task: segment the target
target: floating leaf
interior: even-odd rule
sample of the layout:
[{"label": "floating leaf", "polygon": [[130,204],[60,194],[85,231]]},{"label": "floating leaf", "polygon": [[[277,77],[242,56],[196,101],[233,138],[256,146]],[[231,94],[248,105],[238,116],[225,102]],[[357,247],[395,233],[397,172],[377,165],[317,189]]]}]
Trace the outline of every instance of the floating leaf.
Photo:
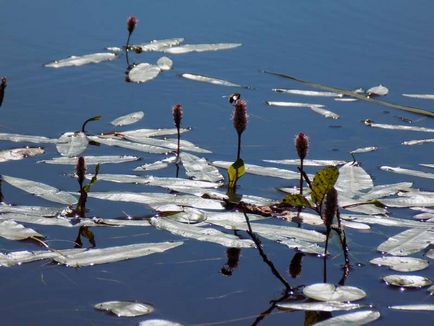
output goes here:
[{"label": "floating leaf", "polygon": [[394,130],[412,131],[423,132],[434,132],[434,129],[430,128],[421,127],[404,125],[399,125],[381,124],[375,123],[368,119],[369,120],[365,120],[365,125],[375,128],[385,129]]},{"label": "floating leaf", "polygon": [[[364,194],[360,194],[359,199],[365,201],[377,199],[388,196],[393,195],[399,192],[400,191],[410,191],[412,184],[411,182],[400,182],[400,183],[381,185],[375,186],[371,188],[370,188],[368,192]],[[367,178],[366,180],[366,186],[368,183]]]},{"label": "floating leaf", "polygon": [[43,238],[43,236],[31,228],[27,228],[22,225],[15,222],[11,220],[4,221],[0,221],[0,236],[9,240],[24,240],[32,237],[39,238]]},{"label": "floating leaf", "polygon": [[342,194],[347,197],[352,197],[360,192],[360,191],[372,188],[373,187],[373,183],[372,179],[369,175],[364,169],[359,166],[355,165],[351,163],[348,163],[343,166],[339,168],[339,177],[336,182],[335,187],[339,194]]},{"label": "floating leaf", "polygon": [[289,238],[291,239],[286,239],[278,240],[279,243],[284,245],[291,249],[295,249],[301,252],[309,254],[322,255],[324,254],[324,248],[319,246],[318,244],[302,240]]},{"label": "floating leaf", "polygon": [[98,63],[106,61],[111,61],[118,58],[117,54],[108,52],[109,53],[96,53],[79,56],[73,56],[63,59],[57,60],[44,65],[45,67],[56,68],[68,67],[73,66],[81,66],[87,64],[94,63]]},{"label": "floating leaf", "polygon": [[221,79],[195,74],[188,73],[184,73],[180,75],[182,76],[181,77],[191,80],[196,81],[208,83],[216,85],[232,87],[243,87],[242,85]]},{"label": "floating leaf", "polygon": [[[87,166],[101,164],[112,164],[130,162],[139,160],[141,158],[134,156],[126,156],[128,155],[120,156],[116,156],[83,156]],[[56,157],[49,160],[44,160],[37,162],[40,163],[52,164],[69,165],[76,165],[77,163],[78,157]]]},{"label": "floating leaf", "polygon": [[77,200],[74,196],[66,192],[60,190],[56,188],[42,183],[29,180],[25,179],[2,175],[2,180],[6,182],[15,187],[39,197],[43,198],[47,200],[57,202],[62,204],[71,205],[76,204]]},{"label": "floating leaf", "polygon": [[[245,164],[245,173],[247,173],[264,176],[274,177],[286,179],[299,179],[300,175],[296,172],[288,170],[271,167],[267,167],[250,164]],[[232,162],[222,161],[214,161],[212,164],[220,168],[228,169]]]},{"label": "floating leaf", "polygon": [[414,228],[402,232],[390,238],[378,246],[377,250],[381,252],[385,252],[391,255],[402,256],[407,256],[411,254],[415,253],[425,248],[434,243],[434,230],[423,230],[418,228]]},{"label": "floating leaf", "polygon": [[238,159],[238,160],[229,166],[227,172],[228,170],[228,187],[233,189],[236,185],[237,180],[244,175],[245,171],[245,167],[244,162],[242,159]]},{"label": "floating leaf", "polygon": [[193,52],[194,52],[217,51],[235,48],[240,46],[243,44],[237,43],[218,43],[214,44],[187,44],[180,46],[173,47],[167,48],[163,50],[165,53],[177,54],[181,54]]},{"label": "floating leaf", "polygon": [[434,164],[419,164],[419,165],[430,168],[434,168]]},{"label": "floating leaf", "polygon": [[241,239],[234,235],[224,233],[215,229],[211,228],[203,228],[192,225],[187,225],[178,222],[172,221],[166,218],[157,217],[152,217],[150,221],[152,225],[157,228],[162,229],[168,231],[173,234],[188,238],[192,238],[200,241],[204,241],[216,243],[227,247],[240,248],[247,248],[254,247],[253,241],[248,239]]},{"label": "floating leaf", "polygon": [[167,167],[171,164],[173,164],[175,163],[177,159],[176,156],[172,156],[162,160],[157,161],[152,163],[148,163],[135,168],[134,171],[146,171],[157,170],[162,169]]},{"label": "floating leaf", "polygon": [[401,272],[410,272],[422,270],[428,267],[429,265],[428,261],[422,259],[410,257],[408,257],[384,256],[386,257],[380,257],[370,260],[371,264],[382,266],[389,266],[393,270]]},{"label": "floating leaf", "polygon": [[5,140],[15,142],[28,142],[40,144],[45,143],[56,143],[58,139],[53,139],[41,136],[22,135],[18,134],[0,133],[0,140]]},{"label": "floating leaf", "polygon": [[[177,129],[175,128],[162,128],[158,129],[142,129],[126,131],[123,131],[117,134],[121,135],[141,138],[139,137],[151,137],[162,136],[173,135],[177,135]],[[184,133],[191,130],[192,129],[186,128],[180,128],[180,133]]]},{"label": "floating leaf", "polygon": [[356,309],[363,307],[362,305],[353,303],[349,303],[332,301],[328,301],[324,302],[317,302],[295,303],[290,302],[286,303],[277,303],[277,308],[285,310],[292,310],[313,311],[325,311],[329,312],[334,311],[346,311]]},{"label": "floating leaf", "polygon": [[152,305],[142,303],[123,301],[108,301],[100,303],[94,305],[94,308],[100,310],[107,311],[111,312],[119,317],[135,317],[150,314],[154,309]]},{"label": "floating leaf", "polygon": [[200,158],[194,155],[186,153],[180,153],[181,161],[185,169],[186,175],[196,180],[200,180],[204,181],[217,182],[223,180],[224,178],[215,167],[209,164],[204,158]]},{"label": "floating leaf", "polygon": [[278,93],[286,93],[296,95],[306,96],[323,97],[338,97],[342,94],[340,94],[333,92],[310,91],[304,90],[292,89],[276,88],[271,90]]},{"label": "floating leaf", "polygon": [[160,319],[150,319],[148,320],[139,322],[138,326],[183,326],[182,324],[166,320]]},{"label": "floating leaf", "polygon": [[434,143],[434,139],[423,139],[419,140],[415,140],[405,141],[400,144],[405,145],[409,145],[407,146],[414,145],[418,145],[428,143]]},{"label": "floating leaf", "polygon": [[366,310],[368,311],[361,311],[350,313],[345,314],[330,318],[313,325],[320,326],[355,326],[364,325],[380,318],[380,313],[377,311]]},{"label": "floating leaf", "polygon": [[125,115],[119,117],[110,122],[112,125],[117,126],[122,126],[132,124],[136,122],[141,120],[144,116],[144,112],[142,111],[139,111],[135,112]]},{"label": "floating leaf", "polygon": [[311,207],[311,205],[309,201],[303,195],[299,194],[289,194],[285,196],[282,201],[284,204],[296,207]]},{"label": "floating leaf", "polygon": [[325,117],[325,118],[338,119],[341,117],[337,114],[331,111],[325,109],[320,106],[311,106],[310,109],[315,112]]},{"label": "floating leaf", "polygon": [[402,96],[407,97],[423,99],[430,99],[430,100],[434,99],[434,95],[432,94],[402,94]]},{"label": "floating leaf", "polygon": [[[303,162],[304,166],[335,166],[342,165],[346,163],[346,161],[332,160],[316,160],[305,159]],[[299,166],[300,164],[300,159],[287,159],[283,160],[262,160],[265,162],[280,164],[293,165]]]},{"label": "floating leaf", "polygon": [[431,259],[434,259],[434,249],[430,249],[426,254],[427,257]]},{"label": "floating leaf", "polygon": [[38,251],[34,252],[24,251],[17,251],[6,254],[0,253],[0,266],[9,267],[20,265],[24,263],[31,262],[39,260],[47,259],[51,259],[58,256],[60,254],[56,252],[46,251]]},{"label": "floating leaf", "polygon": [[286,107],[299,108],[311,108],[313,107],[320,108],[324,107],[324,105],[318,104],[306,103],[294,102],[274,101],[266,101],[265,103],[270,106]]},{"label": "floating leaf", "polygon": [[429,278],[413,275],[389,275],[384,277],[383,278],[383,279],[387,284],[396,286],[401,287],[407,287],[411,288],[418,287],[422,287],[427,286],[432,284],[432,282]]},{"label": "floating leaf", "polygon": [[314,203],[318,205],[322,203],[324,197],[329,190],[333,188],[337,180],[340,173],[337,168],[333,166],[329,166],[322,169],[316,173],[313,179],[312,186],[312,190],[311,197]]},{"label": "floating leaf", "polygon": [[142,152],[158,154],[165,154],[168,150],[165,148],[143,144],[136,143],[117,139],[100,136],[88,136],[89,140],[102,144],[110,146],[115,146],[125,148]]},{"label": "floating leaf", "polygon": [[434,311],[434,304],[415,304],[411,305],[405,305],[389,306],[389,309],[398,310],[418,311]]},{"label": "floating leaf", "polygon": [[430,295],[434,295],[434,285],[430,286],[427,290],[428,291]]},{"label": "floating leaf", "polygon": [[376,96],[383,96],[387,95],[389,91],[388,88],[380,84],[380,85],[373,87],[369,88],[366,92],[369,97]]},{"label": "floating leaf", "polygon": [[161,69],[159,66],[150,64],[148,63],[142,63],[135,65],[128,73],[128,81],[136,83],[143,83],[153,79],[157,77],[161,71]]},{"label": "floating leaf", "polygon": [[64,208],[53,207],[31,206],[15,206],[3,204],[0,204],[0,213],[15,213],[33,215],[38,215],[48,217],[53,217],[59,214],[63,209]]},{"label": "floating leaf", "polygon": [[428,192],[408,191],[410,192],[400,194],[401,196],[397,198],[386,198],[381,200],[383,204],[389,207],[400,207],[423,206],[434,206],[434,197],[432,192]]},{"label": "floating leaf", "polygon": [[429,173],[421,171],[414,170],[401,168],[399,167],[381,166],[380,169],[384,171],[407,175],[425,178],[434,179],[434,173]]},{"label": "floating leaf", "polygon": [[348,286],[340,286],[336,287],[335,285],[327,283],[317,283],[304,287],[303,292],[304,295],[309,298],[320,301],[336,301],[340,302],[347,301],[354,301],[359,300],[366,297],[366,293],[362,290],[356,287]]},{"label": "floating leaf", "polygon": [[59,138],[56,144],[57,151],[64,156],[71,157],[75,157],[79,155],[85,151],[89,143],[87,136],[84,132],[66,132]]},{"label": "floating leaf", "polygon": [[159,58],[157,61],[157,65],[162,71],[166,71],[172,69],[173,63],[173,61],[169,58],[164,56],[164,57]]},{"label": "floating leaf", "polygon": [[350,151],[350,154],[354,154],[365,153],[374,151],[378,150],[378,147],[372,146],[370,147],[368,147],[358,148],[352,151]]},{"label": "floating leaf", "polygon": [[135,49],[139,48],[141,52],[158,51],[162,51],[168,48],[179,45],[180,44],[184,41],[184,38],[171,38],[173,39],[154,40],[145,43],[137,44],[130,46],[134,49]]},{"label": "floating leaf", "polygon": [[0,150],[0,162],[4,162],[12,160],[20,160],[29,157],[43,154],[46,151],[42,148],[38,147],[32,147],[34,148],[28,147],[24,147],[26,148],[17,148],[6,150]]},{"label": "floating leaf", "polygon": [[420,228],[424,229],[431,228],[429,224],[417,221],[410,220],[390,217],[386,217],[377,215],[365,216],[367,215],[355,215],[341,214],[341,218],[345,220],[354,221],[360,223],[374,224],[393,227],[403,227]]}]

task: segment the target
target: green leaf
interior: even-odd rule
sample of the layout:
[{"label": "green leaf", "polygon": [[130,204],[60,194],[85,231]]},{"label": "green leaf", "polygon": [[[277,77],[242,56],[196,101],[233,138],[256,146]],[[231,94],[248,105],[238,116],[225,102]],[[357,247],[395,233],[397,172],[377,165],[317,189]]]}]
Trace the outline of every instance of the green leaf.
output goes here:
[{"label": "green leaf", "polygon": [[310,203],[303,195],[299,194],[288,194],[283,198],[282,202],[287,205],[298,207],[311,207],[311,205]]},{"label": "green leaf", "polygon": [[338,168],[334,166],[330,166],[320,170],[320,171],[315,174],[312,184],[312,191],[311,195],[313,202],[320,206],[326,194],[329,190],[333,188],[338,178],[339,174]]},{"label": "green leaf", "polygon": [[229,188],[234,188],[236,185],[237,180],[245,173],[245,167],[244,162],[242,159],[238,159],[238,160],[228,167]]}]

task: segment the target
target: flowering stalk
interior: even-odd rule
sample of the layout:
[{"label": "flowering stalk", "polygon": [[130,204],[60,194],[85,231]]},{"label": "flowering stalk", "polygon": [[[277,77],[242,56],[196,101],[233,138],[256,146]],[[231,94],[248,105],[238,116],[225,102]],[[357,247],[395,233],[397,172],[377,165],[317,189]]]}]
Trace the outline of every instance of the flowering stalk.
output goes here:
[{"label": "flowering stalk", "polygon": [[183,112],[182,111],[182,105],[178,104],[177,104],[173,107],[172,112],[175,126],[177,130],[177,153],[176,151],[177,156],[177,160],[179,159],[180,149],[180,129]]},{"label": "flowering stalk", "polygon": [[298,155],[300,159],[300,181],[299,185],[300,189],[300,193],[302,196],[303,192],[303,184],[304,164],[304,159],[306,158],[308,150],[309,144],[309,138],[302,132],[301,132],[296,136],[295,141],[295,145],[297,152]]},{"label": "flowering stalk", "polygon": [[134,16],[129,16],[127,20],[127,24],[128,36],[126,43],[126,55],[127,65],[130,66],[129,61],[128,53],[129,51],[129,44],[131,35],[134,30],[136,25],[138,21],[136,17]]},{"label": "flowering stalk", "polygon": [[239,99],[237,99],[234,106],[233,116],[232,117],[233,125],[236,131],[237,131],[238,139],[237,160],[241,159],[240,158],[241,146],[241,136],[242,134],[245,130],[247,126],[247,121],[248,117],[247,112],[247,105],[246,101]]},{"label": "flowering stalk", "polygon": [[77,205],[77,212],[80,217],[84,217],[85,215],[85,206],[87,198],[87,194],[84,189],[83,185],[84,179],[85,181],[86,168],[86,164],[84,158],[85,157],[80,156],[77,163],[76,168],[76,173],[77,175],[80,188],[80,196]]},{"label": "flowering stalk", "polygon": [[7,87],[7,81],[6,77],[1,77],[0,90],[0,106],[1,106],[3,101],[5,88]]}]

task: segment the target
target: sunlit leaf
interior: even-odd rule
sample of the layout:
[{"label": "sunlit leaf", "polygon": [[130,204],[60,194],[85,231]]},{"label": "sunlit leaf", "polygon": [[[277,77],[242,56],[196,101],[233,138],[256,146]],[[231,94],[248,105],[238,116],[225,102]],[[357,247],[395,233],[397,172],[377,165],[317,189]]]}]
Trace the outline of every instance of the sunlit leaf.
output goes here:
[{"label": "sunlit leaf", "polygon": [[329,166],[322,169],[316,173],[313,179],[312,184],[312,190],[311,197],[314,203],[318,204],[322,203],[324,197],[329,190],[333,188],[340,174],[340,170],[333,166]]},{"label": "sunlit leaf", "polygon": [[66,192],[60,190],[54,187],[47,185],[43,183],[33,181],[25,179],[2,175],[2,180],[15,187],[34,195],[45,199],[51,201],[57,202],[62,204],[71,205],[76,204],[77,200],[74,196]]},{"label": "sunlit leaf", "polygon": [[320,301],[336,301],[340,302],[349,301],[354,301],[359,300],[366,297],[366,293],[362,290],[356,287],[350,286],[336,286],[332,284],[326,283],[317,283],[304,287],[303,292],[304,295],[309,298]]},{"label": "sunlit leaf", "polygon": [[434,169],[434,164],[426,164],[420,163],[422,164],[418,164],[425,167],[432,168]]},{"label": "sunlit leaf", "polygon": [[194,155],[186,153],[180,153],[181,161],[187,175],[188,176],[195,180],[198,180],[214,182],[218,182],[224,179],[224,178],[216,168],[208,163],[206,159],[198,157]]},{"label": "sunlit leaf", "polygon": [[368,147],[358,148],[354,150],[350,151],[350,154],[354,154],[365,153],[374,151],[378,150],[378,147],[372,146],[370,147]]},{"label": "sunlit leaf", "polygon": [[79,56],[73,56],[63,59],[57,60],[44,65],[45,67],[56,68],[68,67],[73,66],[81,66],[87,64],[94,63],[98,63],[106,61],[111,61],[118,58],[117,54],[108,52],[109,53],[96,53]]},{"label": "sunlit leaf", "polygon": [[5,140],[15,142],[29,142],[38,144],[47,143],[56,143],[58,139],[53,139],[41,136],[22,135],[18,134],[2,133],[0,133],[0,140]]},{"label": "sunlit leaf", "polygon": [[430,249],[426,254],[426,258],[427,257],[431,259],[434,259],[434,249]]},{"label": "sunlit leaf", "polygon": [[[296,172],[288,170],[271,167],[267,167],[250,164],[245,164],[245,173],[247,173],[264,176],[274,177],[286,179],[299,179],[300,175]],[[214,161],[212,164],[220,168],[228,169],[232,162],[222,161]]]},{"label": "sunlit leaf", "polygon": [[7,220],[5,221],[0,221],[0,237],[10,240],[24,240],[32,237],[39,238],[43,238],[43,236],[31,228],[27,228],[22,225],[11,220]]},{"label": "sunlit leaf", "polygon": [[31,262],[39,260],[47,259],[51,259],[58,256],[59,254],[55,252],[47,251],[38,251],[34,252],[26,251],[18,251],[14,252],[11,252],[7,254],[0,253],[0,266],[6,267],[10,267],[23,264],[24,263]]},{"label": "sunlit leaf", "polygon": [[388,217],[377,215],[363,215],[345,214],[341,214],[341,218],[345,220],[358,222],[359,223],[373,224],[386,226],[393,227],[402,227],[419,228],[426,229],[432,227],[427,223],[407,219]]},{"label": "sunlit leaf", "polygon": [[291,249],[295,249],[301,252],[309,254],[321,255],[324,254],[324,248],[315,243],[310,242],[298,239],[288,238],[290,239],[284,239],[278,240],[279,243],[284,245]]},{"label": "sunlit leaf", "polygon": [[359,304],[342,302],[330,301],[325,302],[312,302],[298,303],[294,302],[282,303],[283,302],[277,303],[277,308],[285,310],[292,310],[313,311],[329,311],[327,312],[336,311],[345,311],[362,308],[363,306]]},{"label": "sunlit leaf", "polygon": [[369,310],[361,311],[350,313],[345,314],[330,318],[313,325],[320,326],[355,326],[364,325],[380,318],[380,312]]},{"label": "sunlit leaf", "polygon": [[397,125],[383,124],[375,123],[369,120],[365,120],[365,125],[367,125],[374,128],[386,129],[393,130],[414,131],[423,132],[434,132],[434,129],[430,128],[413,126],[405,125]]},{"label": "sunlit leaf", "polygon": [[[136,156],[129,156],[125,155],[121,156],[110,156],[83,156],[87,166],[101,164],[112,164],[130,162],[139,160],[140,158]],[[37,162],[40,163],[52,164],[69,165],[76,165],[77,163],[78,157],[56,157],[49,160],[44,160]]]},{"label": "sunlit leaf", "polygon": [[132,124],[136,122],[141,120],[144,116],[144,112],[142,111],[138,111],[136,112],[130,113],[126,115],[121,116],[111,121],[110,123],[115,126],[122,126]]},{"label": "sunlit leaf", "polygon": [[229,166],[227,171],[228,173],[228,183],[229,188],[234,188],[238,179],[244,175],[245,171],[245,167],[243,159],[239,159]]},{"label": "sunlit leaf", "polygon": [[407,97],[423,99],[430,99],[430,100],[434,99],[434,94],[402,94],[402,96]]},{"label": "sunlit leaf", "polygon": [[19,205],[19,206],[12,205],[0,204],[0,213],[15,213],[33,215],[38,215],[48,217],[53,217],[60,213],[63,209],[64,208],[53,207],[31,206],[23,206]]},{"label": "sunlit leaf", "polygon": [[380,85],[373,87],[369,88],[366,92],[368,96],[372,97],[373,96],[383,96],[387,95],[389,91],[388,88],[380,84]]},{"label": "sunlit leaf", "polygon": [[169,157],[162,160],[156,161],[152,163],[148,163],[135,168],[134,171],[148,171],[164,169],[170,165],[175,163],[177,159],[176,156],[171,156],[173,157]]},{"label": "sunlit leaf", "polygon": [[136,65],[129,71],[128,76],[128,81],[136,83],[143,83],[153,79],[157,77],[161,71],[161,69],[159,66],[147,63],[141,63]]},{"label": "sunlit leaf", "polygon": [[59,153],[63,156],[71,157],[75,157],[79,155],[85,151],[88,146],[89,142],[87,137],[84,132],[66,132],[59,138],[56,144],[56,148]]},{"label": "sunlit leaf", "polygon": [[338,119],[341,117],[337,114],[331,111],[325,109],[320,106],[315,106],[315,105],[310,107],[311,110],[325,117],[325,118]]},{"label": "sunlit leaf", "polygon": [[434,285],[432,285],[426,290],[428,291],[430,295],[434,295]]},{"label": "sunlit leaf", "polygon": [[415,304],[411,305],[405,305],[389,306],[389,309],[398,310],[417,311],[434,311],[434,304]]},{"label": "sunlit leaf", "polygon": [[12,160],[20,160],[29,157],[43,154],[46,151],[42,148],[38,147],[26,147],[24,148],[17,148],[6,150],[0,150],[0,162],[4,162]]},{"label": "sunlit leaf", "polygon": [[362,194],[358,197],[360,201],[365,201],[383,198],[384,197],[394,195],[399,192],[402,191],[410,191],[412,184],[411,182],[401,182],[399,183],[382,185],[378,185],[371,188],[366,193]]},{"label": "sunlit leaf", "polygon": [[129,149],[138,151],[142,152],[158,154],[165,154],[169,149],[165,148],[143,144],[141,144],[113,138],[98,136],[88,136],[89,140],[102,144],[110,146],[114,146]]},{"label": "sunlit leaf", "polygon": [[221,79],[196,74],[188,73],[184,73],[180,75],[182,76],[181,77],[191,80],[201,82],[208,83],[216,85],[232,87],[243,87],[242,85]]},{"label": "sunlit leaf", "polygon": [[[4,213],[0,215],[0,220],[12,220],[17,222],[41,225],[57,226],[66,227],[70,227],[79,226],[73,224],[70,218],[58,217],[48,217],[40,215],[34,214],[12,213]],[[93,224],[93,222],[90,223]]]},{"label": "sunlit leaf", "polygon": [[400,287],[407,287],[411,288],[418,287],[422,287],[427,286],[432,284],[431,280],[425,277],[414,275],[389,275],[382,278],[388,285],[392,285]]},{"label": "sunlit leaf", "polygon": [[359,166],[355,165],[351,163],[348,163],[343,166],[339,168],[339,176],[336,182],[335,187],[339,194],[342,194],[346,196],[352,197],[353,195],[357,195],[360,191],[372,188],[373,187],[373,183],[372,179],[369,175],[364,169]]},{"label": "sunlit leaf", "polygon": [[289,89],[280,88],[276,88],[271,90],[278,93],[286,93],[296,95],[306,96],[321,97],[337,97],[341,95],[337,93],[333,92],[309,91],[307,90]]},{"label": "sunlit leaf", "polygon": [[139,322],[138,326],[183,326],[183,325],[179,323],[161,319],[151,319],[147,320]]},{"label": "sunlit leaf", "polygon": [[140,48],[140,51],[144,52],[155,51],[162,51],[168,48],[179,45],[180,44],[184,41],[184,38],[173,38],[171,39],[153,40],[149,42],[139,44],[135,44],[131,46],[133,49]]},{"label": "sunlit leaf", "polygon": [[415,140],[405,141],[400,144],[404,145],[408,145],[409,146],[414,145],[418,145],[428,143],[434,143],[434,139],[423,139],[419,140]]},{"label": "sunlit leaf", "polygon": [[184,45],[167,48],[163,50],[165,53],[178,54],[182,54],[191,52],[195,52],[216,51],[230,49],[238,47],[242,45],[243,44],[237,43],[217,43],[213,44],[186,44]]},{"label": "sunlit leaf", "polygon": [[382,166],[379,168],[384,171],[407,175],[425,178],[434,179],[434,173],[431,173],[420,171],[409,169],[402,168],[398,167]]},{"label": "sunlit leaf", "polygon": [[196,224],[202,222],[206,220],[206,215],[204,212],[197,209],[185,207],[182,211],[169,216],[167,218],[181,223],[188,224]]},{"label": "sunlit leaf", "polygon": [[377,247],[377,250],[381,252],[385,252],[391,255],[400,256],[407,256],[411,254],[415,253],[427,247],[431,244],[434,244],[434,231],[427,229],[425,230],[417,228],[406,230],[396,235],[391,237]]},{"label": "sunlit leaf", "polygon": [[153,306],[147,304],[134,302],[124,301],[109,301],[100,303],[94,305],[94,308],[99,310],[108,311],[114,314],[119,317],[135,317],[150,314],[154,310]]},{"label": "sunlit leaf", "polygon": [[[244,213],[238,212],[206,212],[206,221],[209,223],[227,228],[228,229],[234,229],[233,225],[236,226],[245,223],[245,217]],[[253,214],[248,214],[250,221],[259,221],[264,220],[269,218],[265,217],[259,215]]]},{"label": "sunlit leaf", "polygon": [[341,221],[341,223],[344,227],[349,228],[360,230],[369,230],[371,229],[370,226],[364,223],[355,222],[349,221]]},{"label": "sunlit leaf", "polygon": [[314,107],[321,108],[325,106],[320,104],[306,103],[295,102],[279,101],[266,101],[265,103],[270,106],[284,107],[299,108],[310,108]]},{"label": "sunlit leaf", "polygon": [[311,207],[311,205],[309,201],[303,195],[299,194],[289,194],[285,196],[282,201],[284,204],[296,207]]},{"label": "sunlit leaf", "polygon": [[[332,160],[316,160],[305,159],[303,162],[304,166],[335,166],[342,165],[346,163],[346,161]],[[293,165],[299,166],[300,164],[300,160],[298,159],[285,159],[283,160],[262,160],[265,162],[280,164]]]},{"label": "sunlit leaf", "polygon": [[166,218],[156,217],[152,217],[150,221],[152,225],[159,229],[165,230],[173,234],[188,238],[196,239],[196,240],[216,243],[227,247],[242,248],[247,248],[254,247],[253,241],[249,239],[241,239],[236,236],[231,234],[227,234],[212,228],[203,228],[192,225],[188,225],[170,220]]},{"label": "sunlit leaf", "polygon": [[173,61],[169,58],[164,56],[164,57],[159,58],[157,61],[157,65],[162,71],[166,71],[172,69],[173,63]]},{"label": "sunlit leaf", "polygon": [[385,257],[380,257],[370,260],[371,264],[382,266],[389,266],[393,270],[401,272],[410,272],[422,270],[428,267],[429,265],[428,261],[422,259],[410,257],[383,256]]},{"label": "sunlit leaf", "polygon": [[[119,136],[120,135],[135,137],[153,137],[160,136],[177,135],[177,129],[175,128],[162,128],[158,129],[142,129],[125,131],[119,132]],[[190,131],[192,129],[186,128],[180,128],[180,134]]]}]

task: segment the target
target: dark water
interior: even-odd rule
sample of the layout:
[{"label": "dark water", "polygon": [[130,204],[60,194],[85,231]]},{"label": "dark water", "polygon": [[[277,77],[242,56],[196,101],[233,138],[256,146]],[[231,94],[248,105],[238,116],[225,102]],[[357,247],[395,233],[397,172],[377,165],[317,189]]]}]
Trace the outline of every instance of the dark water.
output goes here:
[{"label": "dark water", "polygon": [[[263,69],[287,73],[301,78],[348,89],[385,84],[390,90],[388,101],[434,110],[432,101],[403,98],[401,93],[433,93],[434,39],[432,35],[434,2],[428,0],[366,1],[192,1],[44,1],[2,0],[0,4],[0,74],[9,78],[1,114],[0,131],[5,132],[57,137],[65,131],[77,130],[88,116],[102,114],[103,120],[89,125],[88,130],[94,133],[110,129],[109,121],[124,114],[143,109],[146,117],[132,128],[172,127],[171,108],[176,102],[184,105],[184,123],[194,129],[184,138],[213,151],[208,160],[234,160],[236,152],[235,134],[230,120],[231,108],[224,96],[238,90],[183,80],[176,74],[188,72],[212,76],[255,87],[241,92],[248,102],[249,126],[244,135],[243,159],[248,163],[261,164],[263,159],[294,158],[293,137],[301,130],[311,137],[310,158],[350,160],[348,152],[358,147],[379,146],[379,151],[360,155],[359,160],[377,184],[412,181],[416,187],[433,192],[433,183],[425,179],[394,175],[378,170],[380,164],[416,169],[418,163],[432,163],[433,144],[406,148],[400,145],[403,140],[429,138],[431,134],[373,129],[362,124],[361,120],[369,118],[379,123],[404,124],[400,118],[412,119],[417,126],[434,127],[433,120],[364,102],[342,103],[325,98],[306,98],[273,93],[270,89],[278,87],[303,88],[298,84],[262,73]],[[249,325],[283,290],[255,250],[242,250],[239,265],[231,277],[224,277],[219,271],[226,261],[226,247],[189,240],[181,247],[166,253],[107,265],[74,269],[38,262],[1,270],[1,325],[132,325],[149,317],[128,319],[116,318],[92,309],[95,303],[110,300],[133,300],[152,303],[157,310],[150,317],[171,319],[188,325],[207,324]],[[132,41],[183,37],[189,43],[241,42],[243,47],[227,51],[173,55],[174,69],[143,85],[128,84],[124,80],[124,60],[87,66],[54,70],[42,67],[44,63],[69,56],[102,51],[107,46],[121,46],[126,40],[126,19],[130,14],[140,18]],[[403,292],[387,287],[380,279],[391,271],[369,266],[368,260],[376,256],[375,247],[386,238],[404,229],[374,226],[370,232],[347,231],[352,262],[354,266],[345,284],[363,288],[369,295],[362,303],[373,305],[383,314],[377,325],[407,324],[429,325],[433,314],[420,312],[405,313],[388,310],[389,305],[432,302],[425,289]],[[72,168],[35,164],[37,160],[58,156],[53,146],[47,146],[44,156],[1,164],[1,173],[44,182],[62,189],[73,190],[76,181],[64,176]],[[175,240],[180,238],[149,228],[125,228],[95,230],[98,247],[145,242]],[[239,192],[281,199],[276,187],[294,185],[287,181],[246,175],[240,182]],[[104,217],[121,217],[124,212],[137,216],[149,214],[149,210],[140,205],[89,200],[91,214]],[[319,102],[341,116],[341,120],[328,120],[309,110],[266,107],[264,100]],[[322,260],[305,256],[301,277],[290,281],[293,286],[322,282]],[[77,230],[32,225],[36,230],[46,235],[51,247],[68,248]],[[294,252],[265,240],[265,248],[278,269],[290,279],[287,270]],[[276,310],[262,321],[263,325],[304,324],[305,312],[282,313]],[[3,191],[7,202],[30,205],[49,205],[43,201],[4,184]],[[328,282],[337,283],[341,276],[342,257],[337,243],[333,241],[328,268]],[[0,244],[1,251],[34,250],[35,244],[2,240]],[[103,166],[103,173],[130,173],[137,163]],[[135,62],[155,62],[161,54],[149,53],[132,57]],[[390,210],[392,216],[412,218],[409,210]],[[104,154],[140,154],[112,148],[104,148]],[[97,192],[113,189],[113,184],[101,182],[94,187]],[[117,190],[141,191],[143,187],[115,185]],[[434,270],[430,267],[416,274],[432,278]],[[90,147],[86,155],[101,155],[101,149]],[[156,160],[158,156],[142,155],[145,162]],[[1,150],[17,145],[2,141]],[[158,175],[173,176],[175,171],[165,170]]]}]

